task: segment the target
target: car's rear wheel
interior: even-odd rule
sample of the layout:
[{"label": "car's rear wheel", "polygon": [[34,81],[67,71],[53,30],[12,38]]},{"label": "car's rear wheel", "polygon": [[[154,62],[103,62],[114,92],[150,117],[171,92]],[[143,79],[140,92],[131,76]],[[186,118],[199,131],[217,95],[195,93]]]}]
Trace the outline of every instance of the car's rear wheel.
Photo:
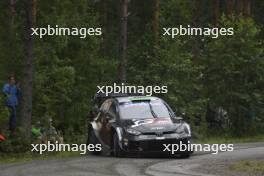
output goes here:
[{"label": "car's rear wheel", "polygon": [[119,145],[119,141],[117,133],[114,133],[113,138],[113,153],[112,151],[113,155],[113,156],[118,157],[123,157],[124,156],[124,152],[122,150]]}]

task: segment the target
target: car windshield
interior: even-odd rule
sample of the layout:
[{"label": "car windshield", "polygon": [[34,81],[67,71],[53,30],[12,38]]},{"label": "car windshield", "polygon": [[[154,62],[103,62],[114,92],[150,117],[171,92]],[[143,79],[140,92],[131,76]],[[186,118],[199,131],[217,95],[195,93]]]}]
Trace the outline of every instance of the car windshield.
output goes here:
[{"label": "car windshield", "polygon": [[168,109],[165,104],[161,101],[138,101],[134,102],[130,102],[122,103],[120,105],[120,113],[121,119],[142,119],[162,117],[163,118],[170,118],[170,114]]}]

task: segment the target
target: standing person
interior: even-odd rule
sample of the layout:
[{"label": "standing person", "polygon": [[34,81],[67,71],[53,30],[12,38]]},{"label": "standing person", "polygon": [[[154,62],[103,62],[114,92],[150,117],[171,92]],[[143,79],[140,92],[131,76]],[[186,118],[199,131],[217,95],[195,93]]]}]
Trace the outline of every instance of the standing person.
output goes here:
[{"label": "standing person", "polygon": [[5,105],[9,108],[10,112],[9,125],[9,129],[13,135],[16,127],[16,108],[18,104],[18,94],[19,92],[14,75],[13,75],[8,78],[8,83],[7,83],[4,85],[2,90],[4,94],[6,97]]}]

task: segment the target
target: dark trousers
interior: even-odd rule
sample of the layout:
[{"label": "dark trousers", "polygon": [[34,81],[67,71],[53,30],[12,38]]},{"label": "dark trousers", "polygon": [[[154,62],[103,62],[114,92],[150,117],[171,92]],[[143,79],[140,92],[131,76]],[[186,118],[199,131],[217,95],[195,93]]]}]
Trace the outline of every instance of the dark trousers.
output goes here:
[{"label": "dark trousers", "polygon": [[14,131],[16,127],[16,106],[8,106],[10,112],[9,125],[9,129],[10,131]]}]

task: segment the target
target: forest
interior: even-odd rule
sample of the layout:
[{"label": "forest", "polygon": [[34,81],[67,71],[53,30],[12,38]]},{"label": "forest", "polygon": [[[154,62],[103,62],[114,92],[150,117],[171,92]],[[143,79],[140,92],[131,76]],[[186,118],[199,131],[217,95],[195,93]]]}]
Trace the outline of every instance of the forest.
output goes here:
[{"label": "forest", "polygon": [[[0,6],[0,79],[3,86],[9,75],[14,74],[21,89],[21,98],[19,102],[17,116],[20,131],[26,138],[30,138],[31,132],[31,125],[39,121],[45,124],[52,117],[55,127],[62,131],[66,139],[78,135],[86,134],[85,124],[88,114],[92,107],[91,100],[97,90],[97,85],[110,85],[114,83],[125,83],[131,85],[168,85],[168,94],[156,95],[166,100],[175,111],[184,112],[187,120],[194,127],[194,133],[204,136],[211,134],[224,134],[232,136],[248,136],[260,134],[264,134],[264,52],[264,1],[260,0],[124,0],[81,0],[77,1],[69,0],[1,0]],[[163,28],[177,27],[180,25],[198,27],[217,27],[234,28],[234,35],[222,36],[215,38],[204,36],[178,36],[173,39],[163,35]],[[46,36],[42,38],[31,35],[31,28],[49,26],[102,28],[102,36],[88,36],[84,39],[74,36]],[[0,109],[0,126],[4,126],[8,118],[8,111],[2,102]],[[1,95],[0,99],[3,103],[5,98]]]}]

